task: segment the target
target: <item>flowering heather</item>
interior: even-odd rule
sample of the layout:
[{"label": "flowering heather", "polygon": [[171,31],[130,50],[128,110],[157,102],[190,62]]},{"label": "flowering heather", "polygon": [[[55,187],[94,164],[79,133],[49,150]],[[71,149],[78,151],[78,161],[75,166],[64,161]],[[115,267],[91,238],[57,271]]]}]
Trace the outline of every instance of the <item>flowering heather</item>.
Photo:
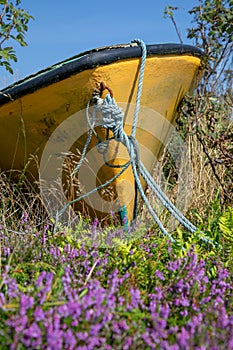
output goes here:
[{"label": "flowering heather", "polygon": [[[124,349],[200,349],[233,349],[233,295],[232,276],[217,256],[206,248],[204,254],[198,254],[196,247],[174,254],[174,249],[162,238],[149,234],[144,238],[134,242],[120,242],[110,249],[87,245],[72,238],[72,236],[62,231],[52,235],[47,225],[40,233],[16,235],[11,241],[9,235],[2,231],[1,236],[2,271],[0,283],[0,312],[1,318],[0,335],[1,349],[48,349],[52,350],[67,349],[83,350],[102,349]],[[97,222],[92,229],[96,232]]]}]

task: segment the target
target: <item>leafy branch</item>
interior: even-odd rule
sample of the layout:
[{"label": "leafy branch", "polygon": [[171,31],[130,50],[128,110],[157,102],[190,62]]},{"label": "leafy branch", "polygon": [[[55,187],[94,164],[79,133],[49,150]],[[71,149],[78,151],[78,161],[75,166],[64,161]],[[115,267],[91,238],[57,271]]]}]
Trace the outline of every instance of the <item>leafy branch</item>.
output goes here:
[{"label": "leafy branch", "polygon": [[13,69],[12,69],[10,61],[17,62],[16,52],[12,45],[7,46],[5,42],[11,41],[19,43],[22,46],[27,46],[25,39],[25,35],[28,30],[28,24],[31,19],[35,19],[28,12],[20,7],[21,0],[15,0],[11,1],[7,0],[0,0],[0,66],[6,67],[6,70],[13,74]]},{"label": "leafy branch", "polygon": [[170,18],[175,28],[175,30],[177,34],[181,44],[183,44],[183,41],[179,30],[175,20],[174,18],[174,14],[173,12],[179,9],[177,8],[179,7],[167,6],[166,7],[164,11],[164,18]]},{"label": "leafy branch", "polygon": [[[191,17],[191,27],[187,29],[187,38],[193,40],[193,44],[202,49],[204,53],[204,57],[202,61],[202,77],[196,89],[195,97],[186,97],[180,107],[180,118],[178,122],[178,127],[182,127],[183,137],[195,135],[205,155],[207,163],[211,167],[213,175],[222,188],[223,197],[226,202],[231,202],[232,198],[232,193],[231,189],[233,180],[232,176],[233,172],[232,141],[233,130],[232,121],[232,113],[233,91],[232,86],[233,72],[232,67],[233,57],[233,0],[198,0],[198,5],[187,11]],[[167,6],[164,12],[172,21],[177,33],[177,27],[174,17],[174,11],[178,11],[178,7]],[[187,127],[191,129],[183,131]],[[225,175],[220,177],[220,173]],[[219,170],[223,169],[223,173]]]},{"label": "leafy branch", "polygon": [[195,45],[203,49],[206,59],[206,63],[207,63],[200,86],[202,94],[209,91],[219,94],[218,88],[220,88],[220,92],[222,93],[223,84],[217,84],[216,77],[218,81],[226,69],[230,68],[233,46],[233,13],[232,9],[233,5],[233,0],[199,0],[199,5],[192,8],[189,13],[193,18],[192,20],[193,26],[187,30],[187,39],[193,39]]}]

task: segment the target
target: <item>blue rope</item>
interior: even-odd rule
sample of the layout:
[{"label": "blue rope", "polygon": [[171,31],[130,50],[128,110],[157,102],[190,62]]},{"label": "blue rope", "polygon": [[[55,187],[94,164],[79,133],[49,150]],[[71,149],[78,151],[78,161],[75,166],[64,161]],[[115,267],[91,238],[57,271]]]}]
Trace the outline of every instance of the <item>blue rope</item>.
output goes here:
[{"label": "blue rope", "polygon": [[87,105],[86,112],[86,118],[90,129],[89,130],[87,139],[85,144],[79,161],[72,174],[73,175],[75,175],[79,170],[86,156],[87,150],[90,143],[91,139],[94,133],[96,135],[94,128],[96,120],[96,107],[94,107],[94,110],[92,116],[92,123],[90,120],[89,116],[89,112],[90,100]]},{"label": "blue rope", "polygon": [[[107,186],[120,177],[123,172],[131,165],[136,185],[135,194],[138,190],[142,199],[156,223],[161,231],[172,242],[176,242],[166,230],[148,200],[141,185],[140,174],[151,189],[153,193],[165,207],[174,217],[181,224],[192,233],[197,232],[197,227],[190,222],[176,207],[168,198],[158,185],[140,160],[139,153],[139,147],[135,137],[138,120],[142,90],[147,51],[145,43],[141,39],[136,39],[131,42],[136,44],[141,47],[142,53],[136,100],[136,103],[132,128],[131,135],[127,135],[124,130],[124,114],[121,108],[118,107],[114,99],[108,94],[104,100],[97,95],[92,99],[95,103],[91,119],[89,113],[90,101],[88,102],[86,110],[86,116],[89,129],[88,137],[86,142],[80,159],[73,173],[77,173],[84,160],[90,142],[93,135],[98,139],[97,147],[100,153],[102,153],[106,162],[106,155],[108,150],[109,140],[103,141],[99,136],[94,129],[96,121],[96,112],[100,111],[102,115],[102,127],[113,132],[113,139],[123,144],[127,149],[130,159],[126,164],[118,166],[110,165],[109,166],[121,169],[119,173],[105,183],[77,198],[66,205],[59,214],[60,215],[66,210],[68,206],[85,198]],[[126,207],[124,205],[120,207],[119,214],[125,222],[124,225],[128,228],[128,220]],[[203,236],[199,235],[200,239],[210,244],[214,242]]]},{"label": "blue rope", "polygon": [[140,107],[140,102],[142,91],[143,82],[145,66],[147,53],[147,49],[145,43],[140,39],[136,39],[131,42],[133,43],[137,43],[139,47],[141,45],[142,53],[139,78],[137,94],[136,99],[136,105],[134,113],[134,118],[133,122],[131,135],[135,137],[138,118]]},{"label": "blue rope", "polygon": [[152,217],[153,217],[162,233],[166,236],[168,237],[171,242],[175,242],[175,241],[169,233],[168,233],[159,219],[157,215],[151,206],[145,194],[141,185],[140,179],[135,168],[135,164],[133,162],[132,164],[132,168],[137,185],[141,196],[149,211]]},{"label": "blue rope", "polygon": [[165,194],[160,188],[153,178],[149,173],[143,164],[142,162],[141,165],[141,174],[144,179],[148,185],[149,186],[150,186],[153,192],[160,201],[173,216],[186,228],[191,232],[196,232],[197,228],[184,216],[168,198]]},{"label": "blue rope", "polygon": [[109,185],[114,181],[120,177],[129,166],[130,164],[130,162],[129,162],[125,164],[119,172],[118,174],[117,174],[109,180],[105,182],[105,183],[93,189],[81,196],[67,203],[58,214],[58,217],[60,217],[70,205],[74,204],[79,201],[91,195]]},{"label": "blue rope", "polygon": [[120,217],[121,221],[122,222],[124,226],[124,230],[127,231],[128,231],[129,227],[128,217],[127,213],[127,209],[125,205],[124,205],[120,207],[119,212]]}]

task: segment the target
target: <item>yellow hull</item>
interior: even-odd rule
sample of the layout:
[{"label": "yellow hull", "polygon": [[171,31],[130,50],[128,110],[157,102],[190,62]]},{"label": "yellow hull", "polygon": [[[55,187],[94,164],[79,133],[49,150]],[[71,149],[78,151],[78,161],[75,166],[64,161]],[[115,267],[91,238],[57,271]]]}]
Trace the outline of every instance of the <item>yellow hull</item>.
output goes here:
[{"label": "yellow hull", "polygon": [[[95,89],[103,80],[112,90],[117,104],[123,108],[126,114],[125,129],[129,135],[131,128],[134,108],[136,99],[140,60],[140,53],[132,57],[123,58],[119,56],[114,60],[101,64],[90,63],[87,68],[61,77],[54,75],[52,79],[45,80],[48,75],[57,70],[65,69],[67,65],[84,58],[92,57],[93,51],[70,59],[26,79],[2,91],[0,98],[0,169],[24,169],[30,158],[35,155],[40,163],[46,145],[50,137],[65,120],[69,120],[71,116],[77,115],[75,129],[79,125],[82,130],[70,149],[77,153],[77,146],[81,153],[88,133],[84,111]],[[148,55],[146,62],[141,100],[141,107],[136,135],[140,148],[148,150],[142,160],[150,172],[156,160],[167,141],[176,118],[176,110],[183,96],[195,87],[201,60],[201,53],[196,48],[180,50],[181,45],[177,45],[176,50],[154,51]],[[117,185],[118,205],[122,205],[126,203],[129,221],[132,217],[134,190],[134,179],[130,168],[113,183],[113,193]],[[75,205],[77,210],[88,211],[89,215],[103,219],[110,214],[106,210],[92,204],[91,196],[88,205],[87,200]],[[103,183],[117,174],[120,169],[110,168],[101,161],[98,171],[96,185]],[[124,149],[116,150],[116,144],[112,143],[109,147],[108,159],[115,165],[124,163],[127,159]],[[31,161],[27,169],[37,180],[39,176],[35,162]],[[91,175],[92,163],[96,171],[100,157],[93,153],[89,171]],[[114,49],[117,53],[118,46],[94,51],[95,56],[103,52],[107,53]],[[68,201],[73,200],[77,195],[69,187],[67,191]],[[90,144],[89,151],[97,145],[94,137]],[[126,45],[119,47],[120,52],[131,48]],[[104,138],[105,132],[99,125],[98,131]],[[106,200],[111,207],[111,201],[106,193]],[[87,184],[85,191],[92,189]],[[84,172],[82,177],[88,176],[88,172]]]}]

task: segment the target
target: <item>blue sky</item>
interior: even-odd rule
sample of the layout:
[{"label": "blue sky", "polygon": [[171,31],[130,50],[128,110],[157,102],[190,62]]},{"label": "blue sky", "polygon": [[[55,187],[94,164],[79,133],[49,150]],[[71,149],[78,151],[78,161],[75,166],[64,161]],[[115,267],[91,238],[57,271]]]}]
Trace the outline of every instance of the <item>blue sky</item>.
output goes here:
[{"label": "blue sky", "polygon": [[29,23],[29,29],[25,39],[29,46],[22,48],[16,43],[14,47],[18,58],[18,62],[12,65],[14,70],[14,76],[7,73],[4,68],[0,67],[0,88],[9,85],[13,82],[47,67],[60,61],[89,49],[109,45],[121,43],[127,43],[136,38],[140,38],[149,44],[163,43],[168,42],[180,42],[171,21],[163,18],[163,11],[166,5],[177,6],[181,9],[175,15],[176,21],[185,43],[193,44],[186,39],[186,29],[192,26],[191,22],[191,18],[187,11],[198,4],[198,0],[136,0],[100,1],[88,0],[84,1],[74,0],[64,1],[60,2],[56,0],[22,0],[22,7],[34,16],[35,20]]}]

